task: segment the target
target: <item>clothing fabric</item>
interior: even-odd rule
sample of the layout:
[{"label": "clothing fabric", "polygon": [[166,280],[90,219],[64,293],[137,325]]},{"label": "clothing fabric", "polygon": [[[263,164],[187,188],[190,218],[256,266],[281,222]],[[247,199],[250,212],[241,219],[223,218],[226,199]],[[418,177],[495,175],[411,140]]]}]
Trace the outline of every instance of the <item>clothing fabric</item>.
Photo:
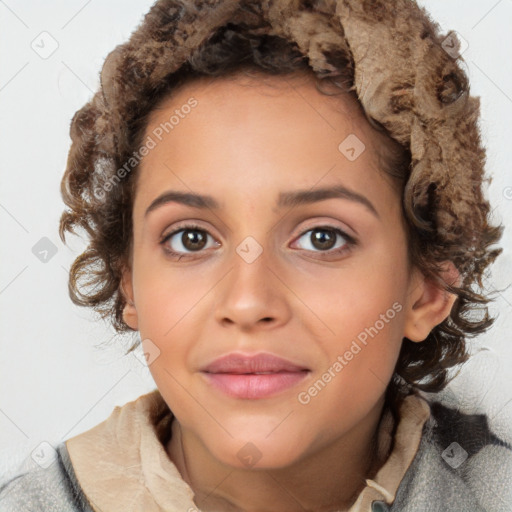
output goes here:
[{"label": "clothing fabric", "polygon": [[[46,469],[36,466],[0,485],[0,512],[44,511],[49,512],[193,512],[200,511],[200,504],[195,504],[193,492],[165,451],[173,415],[157,389],[121,407],[116,407],[108,419],[93,428],[60,444],[57,448],[57,459]],[[466,415],[437,402],[431,402],[419,394],[410,394],[399,406],[399,420],[396,426],[389,410],[383,412],[378,432],[377,455],[382,464],[373,479],[369,479],[349,512],[461,512],[512,512],[512,447],[489,431],[486,415]]]}]

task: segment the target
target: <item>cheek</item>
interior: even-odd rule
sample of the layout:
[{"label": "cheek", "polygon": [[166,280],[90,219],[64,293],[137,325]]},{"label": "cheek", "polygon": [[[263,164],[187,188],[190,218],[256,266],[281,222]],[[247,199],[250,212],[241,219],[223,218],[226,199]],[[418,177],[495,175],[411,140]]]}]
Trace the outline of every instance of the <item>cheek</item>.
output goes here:
[{"label": "cheek", "polygon": [[209,287],[203,274],[190,265],[185,268],[180,268],[178,263],[167,261],[161,253],[161,247],[147,248],[134,254],[134,272],[133,276],[134,290],[141,338],[154,338],[160,340],[172,338],[178,324],[189,315],[194,313],[195,307],[208,292]]},{"label": "cheek", "polygon": [[[397,310],[403,309],[403,298],[405,286],[405,277],[398,261],[394,264],[383,261],[387,258],[382,257],[379,261],[372,258],[362,258],[355,264],[350,263],[336,272],[329,271],[323,276],[319,273],[315,278],[305,279],[302,284],[296,283],[296,288],[302,291],[302,295],[306,304],[323,322],[332,336],[345,339],[351,339],[378,322],[381,331],[383,327],[380,315],[385,315],[384,321],[391,320],[384,325],[392,324],[393,333],[400,332],[397,328]],[[399,304],[393,308],[394,303]]]},{"label": "cheek", "polygon": [[[134,284],[136,288],[136,299],[140,338],[147,344],[150,355],[155,354],[149,368],[159,389],[168,389],[173,396],[180,396],[183,391],[182,386],[188,381],[187,370],[190,363],[191,354],[196,344],[203,336],[202,331],[206,319],[213,315],[209,307],[208,294],[213,285],[205,276],[189,267],[188,271],[172,268],[164,263],[155,261],[150,264],[145,264],[139,259],[139,273],[134,273]],[[182,398],[187,399],[185,394]]]},{"label": "cheek", "polygon": [[[339,273],[339,277],[324,281],[321,294],[319,288],[311,294],[318,297],[317,305],[322,321],[329,327],[330,333],[320,341],[327,360],[323,374],[319,375],[322,382],[318,383],[319,390],[311,389],[312,394],[317,393],[325,397],[318,402],[334,403],[361,410],[377,400],[384,391],[390,380],[397,361],[403,338],[404,320],[404,292],[406,284],[406,276],[400,254],[385,256],[381,254],[380,258],[367,257],[365,261]],[[328,381],[324,391],[323,384]]]},{"label": "cheek", "polygon": [[329,355],[328,362],[299,393],[296,399],[300,405],[298,410],[308,421],[312,430],[325,428],[328,424],[339,433],[350,430],[353,426],[367,416],[385,392],[393,373],[401,346],[400,329],[401,313],[396,314],[392,308],[388,310],[388,323],[381,319],[382,324],[374,321],[367,327],[361,329],[353,328],[354,336],[345,335],[342,329],[338,330],[340,336],[323,348]]}]

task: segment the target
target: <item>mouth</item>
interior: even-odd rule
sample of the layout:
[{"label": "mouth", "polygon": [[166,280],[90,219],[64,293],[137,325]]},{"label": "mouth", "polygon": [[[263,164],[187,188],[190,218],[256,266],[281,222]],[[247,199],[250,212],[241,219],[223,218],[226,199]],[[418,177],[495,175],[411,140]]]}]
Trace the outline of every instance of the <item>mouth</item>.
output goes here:
[{"label": "mouth", "polygon": [[265,353],[249,356],[241,354],[232,353],[217,359],[200,370],[208,383],[228,396],[243,399],[259,399],[269,397],[285,391],[299,384],[309,374],[311,370],[305,366],[298,364],[271,354]]}]

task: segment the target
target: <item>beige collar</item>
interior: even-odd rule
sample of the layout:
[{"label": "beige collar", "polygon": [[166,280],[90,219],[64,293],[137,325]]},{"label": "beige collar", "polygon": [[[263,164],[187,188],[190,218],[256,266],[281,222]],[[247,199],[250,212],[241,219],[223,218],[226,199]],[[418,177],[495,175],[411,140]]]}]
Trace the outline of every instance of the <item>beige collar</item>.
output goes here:
[{"label": "beige collar", "polygon": [[[169,434],[173,415],[157,389],[121,407],[117,406],[107,419],[89,430],[65,441],[77,479],[95,512],[124,512],[143,510],[147,512],[197,512],[197,507],[193,500],[194,492],[184,480],[165,450],[164,444]],[[400,406],[400,420],[397,426],[394,445],[392,446],[393,417],[387,409],[382,418],[378,435],[378,455],[381,460],[387,459],[372,480],[366,480],[367,485],[362,491],[349,512],[370,512],[372,500],[381,500],[391,504],[395,497],[396,491],[418,448],[423,426],[430,414],[429,404],[417,395],[408,395]]]}]

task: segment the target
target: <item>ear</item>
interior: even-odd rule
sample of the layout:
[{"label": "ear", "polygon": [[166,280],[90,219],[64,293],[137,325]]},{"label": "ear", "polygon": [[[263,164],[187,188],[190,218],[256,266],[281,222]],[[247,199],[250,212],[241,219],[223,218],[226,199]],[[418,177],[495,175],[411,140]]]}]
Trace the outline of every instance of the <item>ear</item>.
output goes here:
[{"label": "ear", "polygon": [[[446,291],[437,284],[427,279],[416,267],[413,271],[413,276],[410,281],[408,298],[406,306],[406,313],[404,329],[404,336],[414,342],[420,342],[425,340],[428,336],[433,328],[443,322],[449,315],[457,296]],[[440,276],[442,280],[449,284],[460,286],[460,275],[454,264],[450,261],[442,262],[443,271]]]},{"label": "ear", "polygon": [[138,317],[134,299],[132,277],[132,273],[130,267],[124,266],[122,273],[122,277],[120,285],[121,292],[126,302],[123,312],[123,320],[128,326],[134,330],[138,330]]}]

